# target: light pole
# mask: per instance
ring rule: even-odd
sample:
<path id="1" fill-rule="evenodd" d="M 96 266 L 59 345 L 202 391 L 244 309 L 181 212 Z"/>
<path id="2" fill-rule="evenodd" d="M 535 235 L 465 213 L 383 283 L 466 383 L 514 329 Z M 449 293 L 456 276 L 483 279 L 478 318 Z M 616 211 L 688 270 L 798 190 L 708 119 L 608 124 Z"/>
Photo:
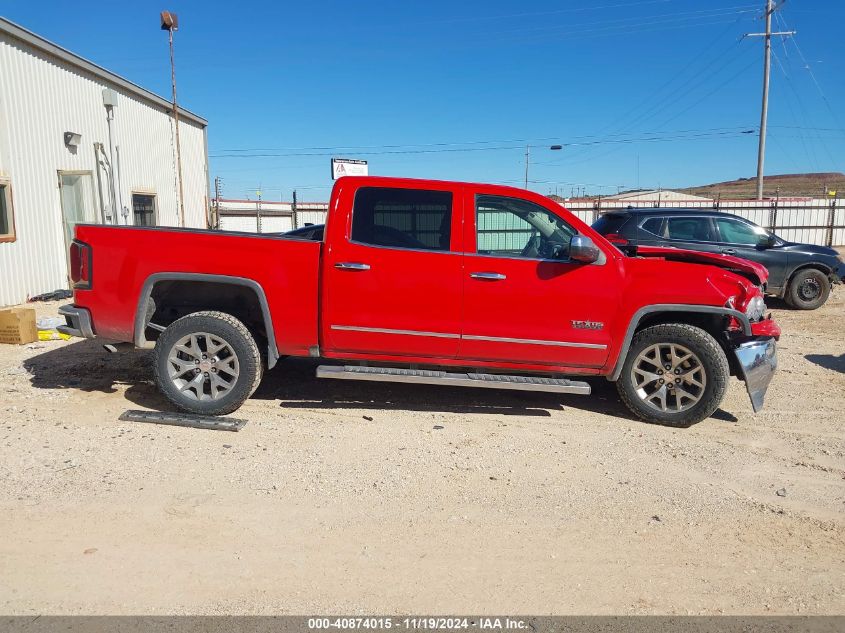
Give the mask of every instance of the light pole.
<path id="1" fill-rule="evenodd" d="M 529 174 L 530 152 L 531 145 L 526 145 L 525 156 L 525 170 L 524 187 L 527 191 L 528 188 Z M 563 146 L 564 145 L 557 144 L 549 146 L 549 150 L 553 151 L 562 150 Z"/>
<path id="2" fill-rule="evenodd" d="M 178 113 L 174 55 L 173 32 L 178 29 L 178 18 L 176 14 L 166 11 L 162 11 L 160 15 L 161 25 L 161 29 L 168 31 L 169 41 L 172 93 L 172 115 L 174 120 L 176 145 L 177 173 L 179 196 L 179 212 L 180 226 L 184 228 L 185 224 L 184 199 L 180 141 L 179 120 Z"/>

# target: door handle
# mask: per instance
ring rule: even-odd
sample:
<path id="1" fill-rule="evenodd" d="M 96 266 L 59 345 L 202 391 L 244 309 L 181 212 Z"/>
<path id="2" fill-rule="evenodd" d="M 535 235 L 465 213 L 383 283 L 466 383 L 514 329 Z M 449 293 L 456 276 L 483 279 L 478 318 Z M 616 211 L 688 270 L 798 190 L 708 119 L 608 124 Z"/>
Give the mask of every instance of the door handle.
<path id="1" fill-rule="evenodd" d="M 343 270 L 358 271 L 363 271 L 370 270 L 370 265 L 364 263 L 352 262 L 338 262 L 334 264 L 335 268 Z"/>
<path id="2" fill-rule="evenodd" d="M 725 248 L 727 249 L 721 249 L 721 253 L 723 254 L 730 255 L 735 255 L 737 250 L 729 248 Z"/>
<path id="3" fill-rule="evenodd" d="M 506 280 L 506 275 L 500 273 L 492 272 L 474 272 L 470 274 L 470 278 L 492 281 Z"/>

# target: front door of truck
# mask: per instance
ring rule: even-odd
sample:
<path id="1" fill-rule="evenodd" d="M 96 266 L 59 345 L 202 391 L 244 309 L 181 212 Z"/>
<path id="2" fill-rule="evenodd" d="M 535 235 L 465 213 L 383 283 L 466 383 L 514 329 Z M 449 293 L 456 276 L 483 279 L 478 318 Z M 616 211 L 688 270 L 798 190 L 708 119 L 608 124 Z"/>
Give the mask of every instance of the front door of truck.
<path id="1" fill-rule="evenodd" d="M 435 358 L 455 358 L 460 340 L 462 265 L 460 219 L 460 188 L 420 189 L 397 187 L 357 187 L 351 178 L 349 184 L 339 186 L 336 206 L 329 221 L 323 267 L 323 348 L 330 355 L 383 355 L 399 357 L 420 356 Z M 351 208 L 351 215 L 341 210 Z"/>
<path id="2" fill-rule="evenodd" d="M 476 192 L 473 200 L 468 200 L 466 226 L 467 253 L 465 257 L 463 335 L 459 355 L 463 359 L 596 368 L 602 366 L 607 358 L 612 320 L 617 308 L 619 287 L 615 269 L 607 262 L 588 265 L 568 260 L 569 239 L 578 232 L 546 206 L 518 198 Z"/>

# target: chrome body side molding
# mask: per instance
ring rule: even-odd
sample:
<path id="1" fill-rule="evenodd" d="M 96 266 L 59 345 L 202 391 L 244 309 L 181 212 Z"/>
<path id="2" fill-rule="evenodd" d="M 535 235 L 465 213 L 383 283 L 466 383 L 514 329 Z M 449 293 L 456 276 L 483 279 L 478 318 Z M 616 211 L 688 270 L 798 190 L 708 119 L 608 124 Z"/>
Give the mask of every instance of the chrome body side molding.
<path id="1" fill-rule="evenodd" d="M 358 326 L 338 325 L 331 325 L 331 330 L 342 331 L 353 331 L 357 332 L 415 336 L 456 339 L 460 338 L 460 335 L 455 333 L 447 333 L 411 330 L 393 329 Z"/>
<path id="2" fill-rule="evenodd" d="M 487 336 L 450 333 L 395 329 L 342 325 L 331 325 L 331 330 L 344 331 L 354 331 L 358 332 L 429 337 L 508 343 L 552 346 L 594 349 L 607 349 L 606 345 L 600 344 L 558 341 Z"/>
<path id="3" fill-rule="evenodd" d="M 461 338 L 467 340 L 484 341 L 506 343 L 510 343 L 551 346 L 560 347 L 568 347 L 590 349 L 605 349 L 608 347 L 604 344 L 600 344 L 573 342 L 515 338 L 472 335 L 465 335 Z"/>

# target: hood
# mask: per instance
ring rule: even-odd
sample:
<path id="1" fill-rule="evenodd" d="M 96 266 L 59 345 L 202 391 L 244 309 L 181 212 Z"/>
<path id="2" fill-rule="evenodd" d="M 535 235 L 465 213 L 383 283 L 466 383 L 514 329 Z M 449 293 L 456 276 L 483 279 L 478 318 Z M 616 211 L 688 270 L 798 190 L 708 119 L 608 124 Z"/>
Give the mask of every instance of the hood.
<path id="1" fill-rule="evenodd" d="M 668 260 L 711 265 L 726 269 L 749 279 L 757 285 L 765 284 L 769 276 L 768 271 L 763 265 L 735 256 L 687 250 L 670 247 L 639 246 L 635 256 L 642 257 L 662 258 Z"/>
<path id="2" fill-rule="evenodd" d="M 782 245 L 773 247 L 782 250 L 792 252 L 836 258 L 840 254 L 834 249 L 829 247 L 810 244 L 790 242 L 784 242 Z"/>

